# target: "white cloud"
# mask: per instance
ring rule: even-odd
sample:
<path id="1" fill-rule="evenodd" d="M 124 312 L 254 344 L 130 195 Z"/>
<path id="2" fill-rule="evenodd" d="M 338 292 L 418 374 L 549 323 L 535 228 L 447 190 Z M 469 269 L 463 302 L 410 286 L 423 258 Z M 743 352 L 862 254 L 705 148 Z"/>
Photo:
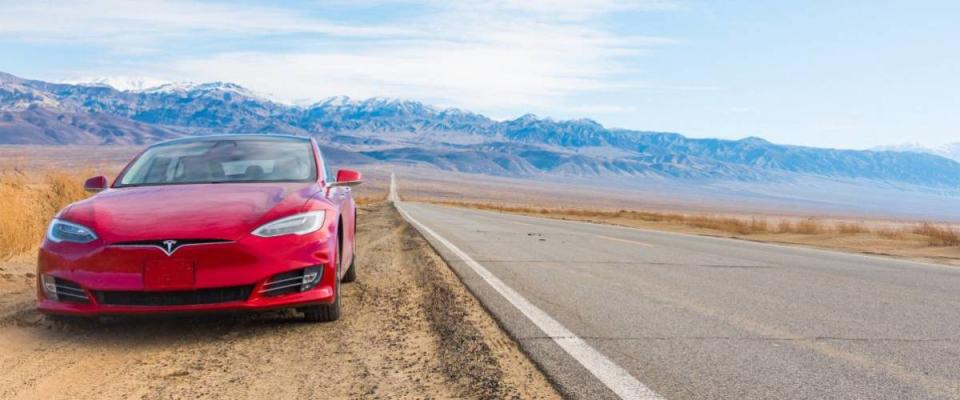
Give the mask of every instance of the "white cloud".
<path id="1" fill-rule="evenodd" d="M 36 40 L 118 44 L 154 42 L 172 39 L 180 39 L 184 36 L 209 34 L 256 35 L 286 33 L 315 33 L 348 37 L 380 37 L 388 35 L 408 35 L 412 33 L 392 27 L 369 25 L 359 26 L 306 17 L 296 10 L 267 6 L 243 5 L 228 3 L 204 3 L 173 0 L 137 1 L 112 0 L 62 1 L 29 1 L 3 5 L 4 12 L 0 14 L 0 35 L 27 40 Z"/>
<path id="2" fill-rule="evenodd" d="M 669 38 L 622 35 L 611 31 L 599 20 L 606 14 L 628 10 L 642 11 L 672 9 L 675 3 L 665 1 L 505 0 L 425 1 L 425 13 L 407 20 L 378 23 L 345 23 L 319 18 L 303 10 L 230 3 L 189 3 L 180 1 L 136 2 L 98 0 L 87 2 L 27 3 L 11 6 L 0 17 L 0 34 L 29 40 L 74 41 L 97 44 L 128 56 L 111 71 L 80 71 L 85 75 L 114 74 L 157 77 L 169 81 L 231 81 L 274 96 L 283 101 L 300 103 L 333 95 L 403 97 L 494 113 L 509 109 L 561 109 L 572 98 L 590 93 L 629 90 L 638 79 L 637 61 L 653 47 L 673 43 Z M 170 49 L 193 42 L 216 41 L 225 37 L 256 38 L 258 43 L 208 54 L 180 54 Z M 349 6 L 398 1 L 354 0 Z M 161 62 L 135 60 L 147 54 L 164 58 Z M 274 40 L 281 41 L 285 46 L 264 46 Z M 338 7 L 337 3 L 322 3 L 318 8 Z"/>
<path id="3" fill-rule="evenodd" d="M 515 13 L 519 12 L 533 14 L 543 17 L 549 17 L 568 20 L 586 20 L 607 13 L 621 11 L 655 11 L 676 10 L 682 8 L 676 1 L 638 0 L 628 1 L 620 0 L 466 0 L 447 2 L 441 1 L 448 7 L 474 13 L 478 12 L 495 13 Z"/>

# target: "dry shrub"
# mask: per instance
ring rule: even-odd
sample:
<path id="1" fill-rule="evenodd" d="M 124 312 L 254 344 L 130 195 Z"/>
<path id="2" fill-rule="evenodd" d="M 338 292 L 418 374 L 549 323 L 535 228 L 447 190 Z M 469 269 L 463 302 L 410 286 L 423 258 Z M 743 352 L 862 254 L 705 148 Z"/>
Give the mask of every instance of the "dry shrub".
<path id="1" fill-rule="evenodd" d="M 862 224 L 858 223 L 842 223 L 837 224 L 836 228 L 839 233 L 846 234 L 860 234 L 871 233 L 870 229 Z"/>
<path id="2" fill-rule="evenodd" d="M 685 215 L 673 213 L 637 212 L 631 212 L 629 215 L 630 218 L 650 222 L 665 222 L 682 223 L 688 219 Z"/>
<path id="3" fill-rule="evenodd" d="M 47 173 L 44 178 L 44 185 L 40 191 L 40 206 L 46 215 L 52 217 L 55 213 L 69 204 L 87 197 L 87 193 L 83 187 L 84 181 L 82 177 L 77 175 L 73 175 L 59 171 L 53 171 Z"/>
<path id="4" fill-rule="evenodd" d="M 13 255 L 22 253 L 37 245 L 38 241 L 29 227 L 37 221 L 37 200 L 33 189 L 31 189 L 23 176 L 15 173 L 5 172 L 0 178 L 0 259 L 6 259 Z"/>
<path id="5" fill-rule="evenodd" d="M 926 237 L 930 246 L 960 246 L 960 233 L 950 227 L 944 226 L 939 226 L 928 222 L 924 222 L 916 226 L 912 229 L 912 233 Z"/>
<path id="6" fill-rule="evenodd" d="M 776 229 L 776 233 L 789 233 L 794 231 L 795 230 L 792 223 L 790 221 L 786 220 L 781 220 L 778 224 Z"/>
<path id="7" fill-rule="evenodd" d="M 382 202 L 386 200 L 386 195 L 380 195 L 378 196 L 358 196 L 355 200 L 356 204 L 360 206 L 376 203 Z"/>
<path id="8" fill-rule="evenodd" d="M 689 216 L 686 220 L 686 224 L 695 227 L 739 234 L 748 234 L 752 233 L 750 228 L 751 224 L 745 221 L 739 219 L 726 217 L 704 216 Z"/>
<path id="9" fill-rule="evenodd" d="M 750 230 L 754 233 L 766 233 L 770 232 L 770 227 L 768 221 L 765 219 L 753 218 L 750 223 Z"/>
<path id="10" fill-rule="evenodd" d="M 796 231 L 793 233 L 808 234 L 810 235 L 823 233 L 826 230 L 822 223 L 812 218 L 808 218 L 800 221 L 795 225 Z"/>
<path id="11" fill-rule="evenodd" d="M 30 182 L 26 176 L 16 170 L 0 172 L 0 260 L 33 251 L 41 241 L 46 227 L 51 218 L 62 208 L 68 204 L 86 197 L 83 187 L 83 180 L 78 176 L 58 171 L 47 172 L 39 182 Z"/>
<path id="12" fill-rule="evenodd" d="M 872 232 L 886 239 L 895 240 L 905 240 L 910 234 L 910 232 L 904 229 L 886 228 L 878 228 Z"/>
<path id="13" fill-rule="evenodd" d="M 813 218 L 809 218 L 798 221 L 794 223 L 787 220 L 781 220 L 778 225 L 776 231 L 778 233 L 789 233 L 811 235 L 821 234 L 826 232 L 829 230 L 819 221 Z"/>

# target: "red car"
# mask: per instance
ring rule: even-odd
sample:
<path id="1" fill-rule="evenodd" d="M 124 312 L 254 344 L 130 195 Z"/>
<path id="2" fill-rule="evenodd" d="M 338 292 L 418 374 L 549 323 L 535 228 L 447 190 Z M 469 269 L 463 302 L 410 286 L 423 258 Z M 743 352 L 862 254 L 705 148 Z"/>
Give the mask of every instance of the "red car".
<path id="1" fill-rule="evenodd" d="M 53 218 L 38 254 L 38 309 L 46 314 L 79 316 L 295 308 L 302 311 L 308 321 L 333 321 L 340 316 L 340 284 L 356 280 L 355 249 L 356 209 L 350 186 L 360 183 L 361 173 L 342 169 L 332 176 L 315 141 L 307 137 L 265 135 L 224 135 L 179 139 L 152 145 L 136 157 L 109 187 L 105 176 L 88 179 L 85 186 L 97 195 L 70 205 Z"/>

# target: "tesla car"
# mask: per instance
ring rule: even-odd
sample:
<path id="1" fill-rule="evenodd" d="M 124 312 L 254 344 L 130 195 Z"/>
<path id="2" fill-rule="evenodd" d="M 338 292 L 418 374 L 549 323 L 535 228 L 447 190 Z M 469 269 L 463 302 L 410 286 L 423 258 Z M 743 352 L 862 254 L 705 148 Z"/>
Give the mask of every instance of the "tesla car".
<path id="1" fill-rule="evenodd" d="M 96 195 L 63 208 L 51 221 L 38 255 L 38 309 L 46 314 L 79 316 L 297 308 L 308 321 L 331 321 L 340 318 L 340 283 L 356 280 L 355 246 L 356 210 L 350 187 L 361 182 L 360 172 L 343 169 L 332 175 L 316 142 L 310 138 L 274 135 L 223 135 L 179 139 L 151 145 L 126 166 L 111 185 L 104 176 L 88 179 L 84 187 Z"/>

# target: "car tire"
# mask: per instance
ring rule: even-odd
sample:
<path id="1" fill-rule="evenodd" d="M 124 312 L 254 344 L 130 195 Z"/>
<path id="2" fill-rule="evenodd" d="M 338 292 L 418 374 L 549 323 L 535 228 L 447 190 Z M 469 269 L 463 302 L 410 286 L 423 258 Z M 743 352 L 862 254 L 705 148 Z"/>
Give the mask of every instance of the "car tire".
<path id="1" fill-rule="evenodd" d="M 307 307 L 302 310 L 306 322 L 316 323 L 327 322 L 332 322 L 338 320 L 341 314 L 340 299 L 340 285 L 338 281 L 335 285 L 335 296 L 334 303 L 315 306 Z"/>
<path id="2" fill-rule="evenodd" d="M 341 288 L 340 279 L 334 279 L 334 299 L 333 303 L 320 305 L 316 306 L 306 307 L 301 310 L 304 315 L 304 320 L 311 323 L 332 322 L 339 319 L 341 312 L 340 300 L 341 296 Z M 337 277 L 340 273 L 340 257 L 337 257 Z"/>
<path id="3" fill-rule="evenodd" d="M 355 227 L 354 230 L 354 238 L 352 256 L 351 263 L 348 269 L 342 278 L 342 282 L 347 283 L 355 282 L 357 278 L 356 257 L 357 259 L 356 246 L 356 242 Z"/>

